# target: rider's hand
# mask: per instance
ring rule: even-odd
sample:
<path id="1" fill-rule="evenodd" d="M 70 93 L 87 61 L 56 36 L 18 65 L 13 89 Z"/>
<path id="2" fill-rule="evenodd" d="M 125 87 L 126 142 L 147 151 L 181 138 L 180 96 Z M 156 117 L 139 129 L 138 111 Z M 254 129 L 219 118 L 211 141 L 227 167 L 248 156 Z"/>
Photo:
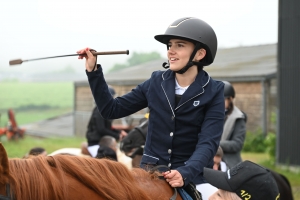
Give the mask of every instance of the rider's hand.
<path id="1" fill-rule="evenodd" d="M 77 50 L 77 54 L 85 54 L 87 55 L 79 56 L 78 55 L 78 59 L 82 59 L 85 58 L 86 60 L 85 66 L 87 71 L 90 72 L 94 69 L 94 67 L 96 64 L 96 56 L 93 55 L 90 51 L 91 49 L 87 47 L 87 48 L 82 49 L 78 51 Z M 96 68 L 95 69 L 96 71 Z"/>
<path id="2" fill-rule="evenodd" d="M 126 132 L 123 130 L 121 130 L 120 135 L 119 141 L 120 139 L 120 141 L 125 137 L 127 136 L 127 132 Z"/>
<path id="3" fill-rule="evenodd" d="M 171 171 L 167 171 L 162 173 L 167 182 L 173 187 L 182 187 L 184 184 L 184 182 L 181 174 L 176 170 L 169 170 Z"/>

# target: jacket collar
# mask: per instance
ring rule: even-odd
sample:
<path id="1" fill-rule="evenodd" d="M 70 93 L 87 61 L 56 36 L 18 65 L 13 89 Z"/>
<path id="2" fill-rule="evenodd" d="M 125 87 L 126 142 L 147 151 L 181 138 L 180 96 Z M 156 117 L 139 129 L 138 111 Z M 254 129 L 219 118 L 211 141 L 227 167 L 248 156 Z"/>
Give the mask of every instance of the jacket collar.
<path id="1" fill-rule="evenodd" d="M 169 105 L 172 111 L 174 118 L 175 116 L 174 110 L 175 106 L 175 72 L 172 71 L 168 69 L 162 74 L 162 78 L 163 80 L 161 84 L 161 86 L 167 99 Z"/>
<path id="2" fill-rule="evenodd" d="M 190 100 L 204 93 L 204 87 L 208 84 L 210 80 L 210 75 L 209 77 L 208 73 L 203 70 L 200 71 L 197 75 L 194 82 L 193 82 L 185 92 L 176 108 L 175 107 L 175 72 L 172 71 L 168 69 L 168 70 L 163 73 L 162 76 L 163 81 L 161 85 L 168 102 L 174 116 L 175 116 L 174 111 Z"/>

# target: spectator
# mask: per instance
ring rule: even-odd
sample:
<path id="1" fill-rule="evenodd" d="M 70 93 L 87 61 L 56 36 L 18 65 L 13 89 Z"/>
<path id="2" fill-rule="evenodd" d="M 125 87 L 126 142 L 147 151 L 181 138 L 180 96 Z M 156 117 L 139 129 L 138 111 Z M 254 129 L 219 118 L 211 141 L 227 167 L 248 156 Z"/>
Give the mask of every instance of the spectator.
<path id="1" fill-rule="evenodd" d="M 100 141 L 99 144 L 100 146 L 97 153 L 97 158 L 107 158 L 112 159 L 118 161 L 117 156 L 117 143 L 114 137 L 108 136 L 103 136 Z"/>
<path id="2" fill-rule="evenodd" d="M 223 161 L 222 160 L 224 153 L 223 155 L 223 151 L 221 147 L 219 145 L 219 147 L 215 156 L 214 157 L 214 164 L 213 169 L 216 170 L 223 171 L 223 172 L 227 171 L 227 166 L 225 162 Z"/>
<path id="3" fill-rule="evenodd" d="M 220 145 L 224 153 L 223 160 L 227 165 L 230 168 L 234 166 L 238 163 L 242 161 L 241 155 L 240 154 L 243 147 L 246 133 L 246 115 L 238 108 L 234 104 L 235 95 L 235 91 L 232 85 L 228 81 L 223 81 L 224 85 L 225 110 L 225 122 L 223 132 L 220 143 Z"/>
<path id="4" fill-rule="evenodd" d="M 234 166 L 226 172 L 224 172 L 207 168 L 204 168 L 204 176 L 207 181 L 211 184 L 220 189 L 212 195 L 208 200 L 279 200 L 280 196 L 278 188 L 276 183 L 270 171 L 269 170 L 250 161 L 244 161 Z"/>
<path id="5" fill-rule="evenodd" d="M 208 183 L 203 183 L 205 184 L 201 184 L 197 185 L 197 190 L 201 191 L 202 197 L 203 200 L 207 200 L 210 196 L 218 190 L 219 189 L 215 187 Z M 215 170 L 226 171 L 227 169 L 226 164 L 222 161 L 223 153 L 222 149 L 219 145 L 219 147 L 214 157 L 214 162 L 213 169 Z"/>
<path id="6" fill-rule="evenodd" d="M 47 154 L 47 152 L 44 148 L 40 147 L 35 147 L 31 149 L 30 150 L 28 154 L 31 155 L 35 155 L 33 156 L 39 155 L 46 156 Z"/>
<path id="7" fill-rule="evenodd" d="M 103 118 L 100 114 L 97 107 L 95 107 L 92 113 L 92 115 L 89 121 L 86 135 L 87 141 L 87 148 L 91 156 L 94 157 L 97 155 L 97 151 L 99 147 L 99 142 L 103 136 L 111 136 L 115 138 L 118 142 L 120 140 L 128 134 L 123 130 L 117 130 L 112 128 L 112 120 L 106 119 Z M 116 95 L 115 94 L 115 91 L 110 85 L 109 87 L 109 91 L 112 96 Z"/>
<path id="8" fill-rule="evenodd" d="M 31 148 L 29 151 L 23 158 L 29 158 L 31 156 L 36 156 L 40 155 L 43 156 L 47 156 L 47 152 L 44 148 L 40 147 L 33 147 L 35 148 Z"/>

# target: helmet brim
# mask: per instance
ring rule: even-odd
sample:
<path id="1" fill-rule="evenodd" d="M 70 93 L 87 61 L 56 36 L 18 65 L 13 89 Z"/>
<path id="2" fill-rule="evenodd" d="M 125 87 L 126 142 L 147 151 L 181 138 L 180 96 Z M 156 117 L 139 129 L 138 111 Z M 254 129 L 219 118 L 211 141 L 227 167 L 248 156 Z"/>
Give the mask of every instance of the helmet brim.
<path id="1" fill-rule="evenodd" d="M 193 43 L 194 44 L 198 42 L 193 40 L 192 40 L 183 36 L 176 35 L 172 35 L 162 34 L 160 35 L 158 35 L 154 36 L 155 39 L 160 42 L 167 45 L 170 39 L 180 39 L 188 41 Z"/>

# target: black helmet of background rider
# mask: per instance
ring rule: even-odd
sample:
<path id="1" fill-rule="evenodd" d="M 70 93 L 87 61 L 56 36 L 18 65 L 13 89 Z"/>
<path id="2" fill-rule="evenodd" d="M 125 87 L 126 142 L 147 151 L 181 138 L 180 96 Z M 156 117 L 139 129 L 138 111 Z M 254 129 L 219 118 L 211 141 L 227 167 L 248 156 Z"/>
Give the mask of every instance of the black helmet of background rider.
<path id="1" fill-rule="evenodd" d="M 224 98 L 228 98 L 230 97 L 235 98 L 235 91 L 232 85 L 227 81 L 222 81 L 224 84 Z"/>
<path id="2" fill-rule="evenodd" d="M 113 97 L 114 97 L 116 93 L 113 87 L 109 85 L 108 86 L 109 92 L 110 92 Z"/>
<path id="3" fill-rule="evenodd" d="M 203 67 L 211 64 L 214 60 L 216 54 L 217 48 L 217 38 L 215 33 L 211 26 L 205 22 L 199 19 L 191 17 L 184 17 L 186 18 L 181 18 L 173 22 L 166 30 L 165 34 L 160 35 L 156 35 L 154 38 L 158 41 L 167 45 L 168 48 L 169 39 L 181 39 L 189 41 L 195 44 L 194 50 L 190 57 L 189 62 L 181 69 L 174 72 L 181 74 L 185 73 L 191 66 L 196 65 L 202 69 Z M 193 59 L 197 51 L 203 47 L 206 51 L 206 55 L 201 61 L 197 62 L 193 61 Z M 163 66 L 164 68 L 168 68 L 167 63 L 164 63 Z"/>

